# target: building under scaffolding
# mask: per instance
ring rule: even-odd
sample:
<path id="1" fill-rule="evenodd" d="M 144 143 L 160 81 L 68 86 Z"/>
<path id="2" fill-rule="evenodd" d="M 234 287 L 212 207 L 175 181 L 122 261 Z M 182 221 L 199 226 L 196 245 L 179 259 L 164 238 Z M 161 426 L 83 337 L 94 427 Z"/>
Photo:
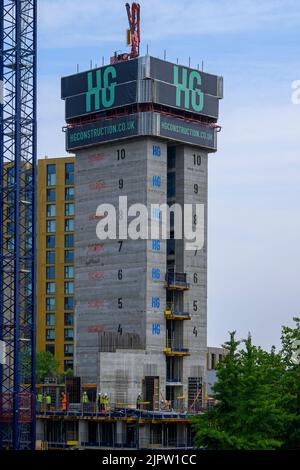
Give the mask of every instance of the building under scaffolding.
<path id="1" fill-rule="evenodd" d="M 162 449 L 181 448 L 185 449 L 193 447 L 193 435 L 191 425 L 191 418 L 184 414 L 172 412 L 151 412 L 121 408 L 105 413 L 73 411 L 67 413 L 59 412 L 46 412 L 38 414 L 37 427 L 38 446 L 45 449 L 95 448 Z"/>

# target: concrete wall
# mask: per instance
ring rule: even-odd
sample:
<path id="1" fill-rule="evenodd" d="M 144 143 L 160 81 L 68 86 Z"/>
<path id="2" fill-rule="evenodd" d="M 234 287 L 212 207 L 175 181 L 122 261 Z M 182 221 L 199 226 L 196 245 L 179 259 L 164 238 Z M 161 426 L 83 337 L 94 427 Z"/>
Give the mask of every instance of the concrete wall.
<path id="1" fill-rule="evenodd" d="M 202 249 L 197 251 L 189 251 L 185 249 L 184 242 L 180 240 L 176 241 L 176 271 L 187 273 L 187 279 L 191 286 L 190 290 L 184 293 L 184 310 L 190 312 L 192 316 L 191 321 L 185 321 L 183 327 L 183 340 L 184 346 L 188 347 L 191 355 L 183 359 L 183 382 L 184 382 L 183 393 L 184 397 L 188 395 L 188 377 L 201 377 L 205 383 L 205 376 L 207 337 L 207 202 L 208 180 L 208 157 L 207 153 L 195 148 L 188 146 L 177 147 L 176 154 L 176 201 L 182 205 L 187 204 L 204 204 L 204 224 L 201 219 L 197 221 L 199 229 L 203 231 L 204 235 L 204 245 Z M 194 223 L 192 228 L 195 229 Z"/>
<path id="2" fill-rule="evenodd" d="M 117 239 L 101 241 L 96 237 L 96 227 L 100 220 L 96 216 L 97 206 L 108 203 L 118 207 L 119 196 L 128 196 L 128 206 L 139 203 L 149 206 L 153 203 L 166 203 L 166 144 L 152 139 L 129 140 L 119 145 L 104 145 L 81 151 L 77 153 L 76 176 L 76 325 L 75 373 L 81 376 L 83 383 L 94 383 L 113 397 L 117 396 L 118 382 L 117 377 L 123 374 L 132 385 L 128 384 L 128 388 L 136 398 L 145 371 L 142 365 L 147 363 L 146 371 L 147 375 L 161 375 L 162 390 L 164 390 L 165 370 L 165 359 L 163 353 L 165 333 L 164 328 L 164 318 L 165 298 L 164 281 L 166 261 L 166 242 L 161 243 L 159 251 L 153 249 L 152 240 L 124 240 L 122 246 Z M 125 349 L 130 350 L 138 367 L 123 360 L 126 355 Z M 143 360 L 141 356 L 141 348 L 155 354 L 155 359 Z M 153 297 L 160 299 L 160 308 L 154 308 L 156 304 L 151 301 Z M 160 156 L 155 155 L 153 148 L 160 147 Z M 120 347 L 124 352 L 113 353 Z M 125 217 L 124 211 L 116 216 Z M 99 385 L 99 369 L 102 377 Z"/>
<path id="3" fill-rule="evenodd" d="M 166 344 L 166 321 L 164 315 L 166 304 L 165 275 L 167 267 L 166 240 L 124 240 L 121 246 L 118 239 L 100 240 L 96 236 L 96 228 L 101 219 L 95 215 L 99 204 L 112 204 L 118 209 L 119 196 L 127 196 L 128 208 L 133 204 L 144 204 L 148 207 L 149 224 L 160 225 L 159 215 L 151 209 L 152 205 L 167 204 L 167 143 L 158 139 L 145 138 L 137 140 L 129 140 L 118 145 L 110 144 L 79 151 L 77 155 L 76 174 L 76 324 L 75 374 L 82 376 L 82 383 L 95 383 L 101 391 L 110 395 L 111 402 L 134 404 L 137 396 L 142 390 L 142 381 L 145 376 L 160 376 L 160 399 L 165 399 L 166 371 L 166 359 L 163 351 Z M 190 350 L 191 356 L 183 358 L 183 376 L 184 388 L 177 392 L 188 396 L 188 377 L 201 377 L 205 382 L 207 319 L 207 153 L 189 146 L 178 146 L 176 153 L 176 202 L 182 204 L 205 204 L 205 221 L 200 221 L 205 239 L 204 246 L 198 251 L 187 251 L 182 241 L 176 241 L 175 271 L 187 273 L 191 289 L 184 293 L 183 311 L 191 311 L 192 320 L 177 323 L 182 345 Z M 117 210 L 117 219 L 124 220 L 125 212 Z"/>

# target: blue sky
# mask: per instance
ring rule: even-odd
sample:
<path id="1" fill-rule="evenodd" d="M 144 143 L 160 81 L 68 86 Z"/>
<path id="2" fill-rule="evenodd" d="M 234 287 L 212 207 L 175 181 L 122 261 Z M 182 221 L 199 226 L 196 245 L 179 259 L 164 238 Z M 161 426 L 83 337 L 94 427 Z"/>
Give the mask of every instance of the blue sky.
<path id="1" fill-rule="evenodd" d="M 149 47 L 150 54 L 162 57 L 166 48 L 168 60 L 188 64 L 189 55 L 194 66 L 204 61 L 204 71 L 224 75 L 225 95 L 221 107 L 220 123 L 223 128 L 219 138 L 219 151 L 209 159 L 209 263 L 208 320 L 209 344 L 218 346 L 226 339 L 228 330 L 236 329 L 242 338 L 251 330 L 255 342 L 268 348 L 273 344 L 278 345 L 282 324 L 291 324 L 292 317 L 300 314 L 300 105 L 293 105 L 291 99 L 291 85 L 294 80 L 300 80 L 300 2 L 296 0 L 150 0 L 142 0 L 142 54 Z M 103 56 L 106 64 L 114 50 L 125 50 L 125 31 L 128 24 L 123 0 L 39 0 L 39 156 L 65 156 L 63 135 L 61 129 L 64 124 L 64 111 L 60 96 L 60 76 L 76 73 L 77 63 L 81 70 L 89 69 L 90 61 L 101 65 Z"/>

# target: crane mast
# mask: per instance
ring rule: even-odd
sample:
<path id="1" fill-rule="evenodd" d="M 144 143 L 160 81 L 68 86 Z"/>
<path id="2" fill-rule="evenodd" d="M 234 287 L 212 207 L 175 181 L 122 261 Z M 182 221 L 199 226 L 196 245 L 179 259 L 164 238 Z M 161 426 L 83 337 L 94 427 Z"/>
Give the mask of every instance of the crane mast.
<path id="1" fill-rule="evenodd" d="M 35 298 L 36 280 L 36 157 L 36 58 L 37 0 L 0 0 L 0 165 L 0 341 L 2 352 L 0 359 L 0 449 L 11 449 L 18 450 L 35 448 L 35 354 L 36 302 Z"/>
<path id="2" fill-rule="evenodd" d="M 133 2 L 130 9 L 130 4 L 126 2 L 126 7 L 129 23 L 130 38 L 131 50 L 130 58 L 133 59 L 137 58 L 139 56 L 141 35 L 140 32 L 140 4 Z"/>
<path id="3" fill-rule="evenodd" d="M 126 3 L 126 8 L 128 19 L 129 25 L 129 29 L 127 29 L 127 46 L 131 46 L 131 50 L 130 54 L 126 53 L 121 53 L 115 52 L 114 56 L 111 56 L 110 63 L 113 64 L 120 62 L 138 58 L 140 53 L 141 31 L 141 27 L 140 14 L 141 8 L 139 3 L 132 2 L 132 4 Z"/>

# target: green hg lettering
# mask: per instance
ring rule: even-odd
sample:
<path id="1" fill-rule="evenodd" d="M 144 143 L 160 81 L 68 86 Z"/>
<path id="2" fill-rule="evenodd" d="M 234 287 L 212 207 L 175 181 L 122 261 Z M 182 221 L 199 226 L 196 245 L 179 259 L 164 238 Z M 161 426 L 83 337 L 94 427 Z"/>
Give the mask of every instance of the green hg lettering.
<path id="1" fill-rule="evenodd" d="M 204 105 L 204 95 L 201 90 L 202 80 L 200 72 L 195 71 L 191 71 L 188 77 L 188 69 L 182 67 L 182 80 L 180 84 L 179 79 L 179 67 L 174 65 L 174 84 L 177 88 L 176 95 L 176 107 L 183 107 L 186 109 L 192 109 L 196 112 L 202 112 Z M 184 94 L 184 105 L 182 105 L 182 94 Z"/>
<path id="2" fill-rule="evenodd" d="M 102 77 L 101 70 L 96 70 L 96 87 L 93 86 L 93 73 L 92 71 L 87 74 L 88 86 L 88 91 L 86 95 L 86 112 L 90 112 L 99 110 L 103 107 L 104 108 L 108 108 L 114 105 L 115 99 L 115 95 L 116 81 L 117 75 L 115 67 L 111 66 L 105 69 Z M 92 108 L 92 97 L 94 97 L 94 108 Z"/>

